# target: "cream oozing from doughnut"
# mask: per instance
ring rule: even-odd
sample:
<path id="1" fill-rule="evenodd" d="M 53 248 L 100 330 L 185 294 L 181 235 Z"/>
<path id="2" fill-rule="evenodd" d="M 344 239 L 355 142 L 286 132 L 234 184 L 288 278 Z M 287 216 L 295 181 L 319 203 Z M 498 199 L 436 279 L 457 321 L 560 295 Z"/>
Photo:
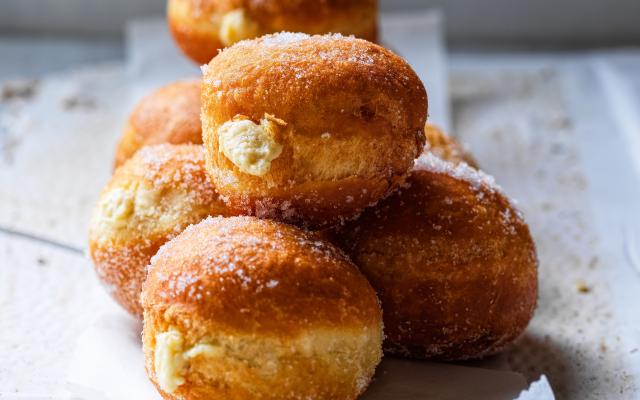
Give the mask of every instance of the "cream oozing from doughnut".
<path id="1" fill-rule="evenodd" d="M 186 350 L 184 348 L 184 337 L 177 328 L 172 328 L 167 331 L 156 335 L 156 345 L 154 353 L 154 366 L 158 379 L 158 383 L 163 390 L 169 393 L 173 392 L 181 385 L 185 383 L 184 374 L 184 369 L 189 360 L 198 357 L 216 358 L 222 355 L 221 347 L 210 344 L 200 343 Z"/>
<path id="2" fill-rule="evenodd" d="M 279 157 L 282 152 L 282 145 L 276 142 L 273 136 L 278 125 L 285 123 L 266 116 L 257 124 L 248 119 L 235 119 L 222 124 L 218 130 L 219 150 L 235 165 L 243 172 L 256 176 L 263 176 L 269 171 L 272 161 Z"/>
<path id="3" fill-rule="evenodd" d="M 109 192 L 108 192 L 100 202 L 98 206 L 99 212 L 102 217 L 102 223 L 105 225 L 109 225 L 115 229 L 126 226 L 128 217 L 134 212 L 134 194 L 122 188 L 116 188 Z"/>
<path id="4" fill-rule="evenodd" d="M 161 246 L 191 224 L 196 223 L 210 215 L 228 215 L 228 210 L 218 195 L 206 172 L 203 148 L 197 145 L 178 145 L 164 144 L 142 148 L 116 170 L 111 180 L 103 190 L 92 214 L 89 232 L 89 252 L 98 276 L 119 303 L 138 318 L 142 316 L 139 297 L 149 261 Z"/>
<path id="5" fill-rule="evenodd" d="M 404 60 L 386 49 L 366 41 L 337 34 L 312 36 L 287 32 L 240 42 L 224 50 L 204 68 L 201 115 L 208 172 L 228 207 L 243 214 L 280 220 L 313 229 L 332 226 L 354 218 L 365 209 L 401 186 L 413 162 L 423 148 L 427 101 L 426 91 L 418 76 Z M 269 117 L 273 113 L 285 124 Z M 269 139 L 282 146 L 273 146 Z"/>
<path id="6" fill-rule="evenodd" d="M 126 187 L 116 187 L 106 191 L 99 202 L 93 224 L 99 231 L 103 232 L 102 238 L 108 238 L 122 234 L 127 234 L 142 226 L 153 225 L 159 230 L 172 230 L 175 223 L 183 218 L 185 214 L 184 205 L 194 201 L 190 193 L 167 193 L 161 188 L 151 187 L 147 184 L 139 183 L 134 183 Z M 160 213 L 157 205 L 162 202 L 164 209 Z M 139 219 L 145 219 L 142 223 Z"/>
<path id="7" fill-rule="evenodd" d="M 381 357 L 382 331 L 382 315 L 375 292 L 345 254 L 318 235 L 281 223 L 249 217 L 210 218 L 187 229 L 160 249 L 150 262 L 141 301 L 144 311 L 143 346 L 147 374 L 165 399 L 205 399 L 213 398 L 236 399 L 356 399 L 366 388 Z"/>
<path id="8" fill-rule="evenodd" d="M 240 8 L 227 13 L 221 18 L 219 32 L 219 36 L 220 40 L 225 46 L 229 46 L 239 41 L 255 37 L 260 36 L 260 28 L 257 22 L 250 18 L 244 9 Z"/>
<path id="9" fill-rule="evenodd" d="M 220 334 L 212 338 L 210 342 L 199 342 L 190 347 L 185 345 L 185 336 L 175 327 L 171 327 L 155 336 L 154 361 L 154 367 L 158 383 L 161 389 L 168 393 L 172 393 L 185 383 L 189 372 L 189 367 L 196 363 L 206 363 L 216 360 L 242 360 L 247 358 L 245 352 L 256 355 L 252 359 L 260 364 L 268 371 L 275 371 L 284 360 L 279 359 L 292 351 L 304 358 L 320 357 L 325 352 L 333 353 L 345 348 L 355 348 L 359 346 L 374 346 L 380 339 L 380 332 L 365 326 L 352 336 L 326 329 L 300 335 L 294 339 L 288 339 L 286 346 L 281 338 L 273 337 L 268 337 L 257 340 L 249 335 L 230 335 Z M 366 387 L 368 380 L 367 371 L 361 371 L 362 375 L 358 377 L 357 381 Z M 265 347 L 271 349 L 272 355 L 264 354 Z"/>
<path id="10" fill-rule="evenodd" d="M 184 340 L 180 332 L 173 330 L 161 333 L 156 336 L 156 344 L 154 356 L 154 365 L 158 383 L 163 390 L 172 393 L 176 388 L 184 383 L 184 378 L 181 371 L 184 365 L 184 360 L 181 355 Z"/>
<path id="11" fill-rule="evenodd" d="M 341 33 L 347 35 L 351 35 L 375 42 L 378 37 L 378 0 L 271 0 L 267 1 L 263 0 L 167 0 L 167 20 L 170 30 L 178 45 L 188 57 L 199 64 L 209 62 L 222 49 L 243 40 L 260 37 L 265 34 L 279 32 L 305 32 L 311 34 Z"/>

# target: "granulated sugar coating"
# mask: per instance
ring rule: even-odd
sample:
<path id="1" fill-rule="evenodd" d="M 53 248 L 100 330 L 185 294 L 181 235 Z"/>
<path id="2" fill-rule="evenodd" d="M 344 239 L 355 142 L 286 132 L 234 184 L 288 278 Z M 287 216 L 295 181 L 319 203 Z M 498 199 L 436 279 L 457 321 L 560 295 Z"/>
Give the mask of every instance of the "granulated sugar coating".
<path id="1" fill-rule="evenodd" d="M 517 207 L 517 201 L 506 195 L 496 181 L 494 177 L 478 169 L 471 167 L 465 162 L 453 163 L 442 159 L 431 153 L 428 152 L 421 155 L 415 162 L 414 170 L 422 170 L 437 173 L 445 174 L 468 182 L 481 199 L 484 194 L 481 189 L 483 188 L 488 191 L 498 193 L 503 196 L 509 201 L 514 212 L 521 218 L 523 217 Z"/>
<path id="2" fill-rule="evenodd" d="M 432 172 L 446 174 L 456 178 L 464 180 L 470 183 L 476 190 L 483 186 L 492 191 L 503 192 L 493 177 L 480 170 L 471 167 L 464 162 L 454 163 L 446 161 L 430 153 L 427 153 L 420 156 L 415 162 L 414 170 L 424 170 Z"/>
<path id="3" fill-rule="evenodd" d="M 267 46 L 276 46 L 291 45 L 297 42 L 309 39 L 310 35 L 303 33 L 281 32 L 280 33 L 272 34 L 264 36 L 261 39 L 263 44 Z M 245 41 L 238 42 L 235 46 L 251 46 L 253 41 L 254 40 L 243 40 Z M 340 34 L 334 34 L 330 35 L 325 36 L 327 37 L 340 38 L 344 37 Z"/>
<path id="4" fill-rule="evenodd" d="M 364 209 L 399 187 L 423 147 L 427 104 L 426 92 L 418 76 L 404 60 L 389 50 L 367 41 L 337 34 L 311 36 L 303 34 L 281 33 L 239 43 L 226 49 L 211 61 L 204 75 L 202 121 L 208 171 L 228 206 L 244 214 L 277 219 L 310 228 L 330 227 L 355 217 Z M 276 157 L 269 157 L 269 170 L 257 176 L 242 172 L 247 168 L 219 150 L 225 147 L 219 131 L 239 118 L 257 123 L 265 118 L 279 122 L 269 129 L 271 137 L 281 151 Z"/>
<path id="5" fill-rule="evenodd" d="M 183 146 L 160 145 L 151 147 L 145 147 L 138 152 L 137 156 L 141 161 L 144 181 L 148 182 L 156 189 L 160 189 L 167 184 L 187 191 L 192 190 L 191 196 L 200 196 L 194 201 L 205 202 L 216 195 L 215 189 L 206 177 L 202 175 L 203 162 L 204 162 L 202 146 Z M 167 173 L 168 166 L 172 164 L 178 166 L 173 173 Z"/>
<path id="6" fill-rule="evenodd" d="M 535 247 L 525 222 L 491 177 L 462 163 L 456 164 L 442 160 L 429 153 L 420 157 L 407 179 L 407 185 L 372 208 L 365 211 L 359 219 L 339 229 L 336 237 L 377 291 L 382 303 L 386 335 L 385 352 L 415 358 L 454 361 L 485 357 L 502 350 L 522 333 L 532 316 L 537 298 L 537 261 Z"/>
<path id="7" fill-rule="evenodd" d="M 281 223 L 249 217 L 211 218 L 188 228 L 176 238 L 164 245 L 152 260 L 142 298 L 145 316 L 143 338 L 146 365 L 149 376 L 162 392 L 170 392 L 180 398 L 194 398 L 194 393 L 203 398 L 320 399 L 354 399 L 365 390 L 381 357 L 382 329 L 381 311 L 374 290 L 344 253 L 315 234 Z M 158 339 L 168 334 L 178 338 L 181 342 L 177 357 L 185 363 L 166 385 L 166 370 L 161 368 L 166 350 Z M 189 358 L 196 351 L 199 357 Z"/>
<path id="8" fill-rule="evenodd" d="M 166 243 L 151 260 L 152 267 L 158 258 L 172 257 L 171 251 L 186 255 L 192 252 L 201 264 L 201 272 L 214 277 L 221 282 L 227 279 L 239 282 L 242 289 L 255 290 L 260 291 L 267 287 L 277 287 L 279 281 L 260 271 L 260 264 L 248 263 L 243 258 L 243 252 L 252 249 L 257 253 L 264 251 L 275 254 L 285 254 L 292 251 L 291 245 L 308 252 L 310 257 L 314 259 L 319 267 L 309 266 L 311 268 L 320 268 L 319 265 L 326 264 L 345 263 L 348 268 L 353 268 L 347 256 L 339 249 L 311 233 L 305 233 L 294 228 L 269 221 L 247 217 L 225 218 L 220 217 L 214 218 L 210 217 L 197 224 L 188 226 L 182 233 L 180 240 L 188 243 L 188 252 L 177 248 L 175 243 Z M 189 281 L 192 273 L 188 271 L 171 277 L 160 273 L 160 280 L 176 279 L 168 285 L 172 290 L 164 295 L 171 298 L 183 296 L 186 286 L 178 283 Z M 249 223 L 263 227 L 254 233 L 246 228 Z M 234 237 L 240 229 L 245 232 L 241 242 L 236 242 Z M 268 230 L 269 235 L 265 235 L 262 231 L 273 226 L 286 228 Z M 258 273 L 265 278 L 255 279 L 251 277 Z M 187 259 L 183 262 L 194 263 L 194 259 Z M 297 234 L 292 237 L 291 232 Z"/>
<path id="9" fill-rule="evenodd" d="M 116 148 L 114 160 L 114 167 L 118 167 L 143 147 L 165 143 L 178 144 L 202 144 L 202 135 L 200 117 L 200 99 L 201 85 L 199 80 L 191 80 L 189 81 L 178 81 L 162 87 L 147 95 L 137 102 L 130 114 L 121 137 Z"/>
<path id="10" fill-rule="evenodd" d="M 431 123 L 427 123 L 425 127 L 426 144 L 423 153 L 430 153 L 444 160 L 455 163 L 465 162 L 470 166 L 476 169 L 480 169 L 477 163 L 466 147 L 450 135 Z"/>
<path id="11" fill-rule="evenodd" d="M 141 317 L 141 310 L 138 301 L 142 283 L 146 275 L 146 267 L 151 257 L 160 246 L 177 235 L 191 223 L 195 223 L 210 215 L 231 215 L 220 199 L 205 170 L 202 146 L 190 145 L 159 145 L 151 147 L 144 147 L 116 171 L 111 181 L 102 192 L 92 218 L 89 241 L 90 253 L 98 276 L 107 289 L 128 311 Z"/>

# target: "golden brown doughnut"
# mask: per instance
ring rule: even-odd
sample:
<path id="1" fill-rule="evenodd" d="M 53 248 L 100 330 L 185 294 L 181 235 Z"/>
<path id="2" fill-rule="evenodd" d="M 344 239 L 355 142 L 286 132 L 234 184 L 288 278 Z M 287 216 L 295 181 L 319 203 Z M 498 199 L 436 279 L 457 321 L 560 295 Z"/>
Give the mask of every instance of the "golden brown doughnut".
<path id="1" fill-rule="evenodd" d="M 244 39 L 252 39 L 266 34 L 284 31 L 314 34 L 337 33 L 351 35 L 372 41 L 377 41 L 377 19 L 378 15 L 377 0 L 185 0 L 168 0 L 167 11 L 167 22 L 175 40 L 183 52 L 196 63 L 202 64 L 207 63 L 222 49 Z"/>
<path id="2" fill-rule="evenodd" d="M 102 192 L 92 218 L 89 235 L 89 250 L 98 276 L 113 297 L 126 309 L 134 315 L 141 316 L 142 310 L 138 300 L 150 258 L 155 254 L 160 246 L 179 233 L 189 224 L 196 223 L 210 215 L 229 215 L 227 208 L 219 198 L 205 170 L 202 145 L 158 145 L 143 148 L 117 170 L 111 180 Z"/>
<path id="3" fill-rule="evenodd" d="M 488 176 L 462 163 L 457 165 L 443 161 L 431 154 L 422 155 L 408 180 L 409 187 L 402 189 L 362 215 L 360 219 L 343 228 L 338 234 L 340 242 L 377 291 L 382 303 L 386 338 L 385 351 L 392 354 L 416 358 L 427 358 L 451 361 L 478 358 L 498 352 L 521 334 L 533 315 L 537 296 L 537 259 L 535 247 L 527 226 L 518 212 Z"/>
<path id="4" fill-rule="evenodd" d="M 281 33 L 239 43 L 225 50 L 204 69 L 202 121 L 208 169 L 222 197 L 231 208 L 245 214 L 277 219 L 314 228 L 330 226 L 353 217 L 400 185 L 414 161 L 423 149 L 427 99 L 424 87 L 415 73 L 405 61 L 388 50 L 367 41 L 335 35 L 311 36 L 303 34 Z"/>
<path id="5" fill-rule="evenodd" d="M 448 135 L 443 131 L 434 125 L 427 123 L 425 126 L 426 143 L 424 152 L 429 152 L 442 159 L 456 164 L 464 162 L 476 169 L 478 169 L 477 163 L 475 160 L 456 139 Z"/>
<path id="6" fill-rule="evenodd" d="M 200 99 L 201 89 L 200 80 L 193 80 L 174 83 L 161 88 L 140 100 L 129 117 L 122 137 L 117 147 L 115 156 L 114 167 L 120 166 L 143 146 L 166 143 L 175 144 L 202 144 L 202 132 L 200 118 L 200 112 L 201 104 Z"/>
<path id="7" fill-rule="evenodd" d="M 247 399 L 354 399 L 365 390 L 381 357 L 382 331 L 381 310 L 374 290 L 344 253 L 315 235 L 278 222 L 247 217 L 220 218 L 210 218 L 189 228 L 162 247 L 152 260 L 142 296 L 144 311 L 143 346 L 147 373 L 165 399 L 199 400 L 210 399 L 242 400 Z"/>

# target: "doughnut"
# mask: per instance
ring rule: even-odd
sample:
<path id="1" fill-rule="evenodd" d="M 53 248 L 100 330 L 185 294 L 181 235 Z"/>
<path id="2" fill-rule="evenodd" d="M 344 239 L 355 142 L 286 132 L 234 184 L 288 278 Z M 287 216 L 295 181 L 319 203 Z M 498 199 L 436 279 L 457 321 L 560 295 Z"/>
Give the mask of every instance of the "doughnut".
<path id="1" fill-rule="evenodd" d="M 179 233 L 190 224 L 196 223 L 210 215 L 230 215 L 225 205 L 219 198 L 205 170 L 203 150 L 201 145 L 170 145 L 166 144 L 143 148 L 116 170 L 111 180 L 102 191 L 92 216 L 89 232 L 89 252 L 99 279 L 118 303 L 135 316 L 142 316 L 142 310 L 139 300 L 142 284 L 146 276 L 146 268 L 152 256 L 156 253 L 160 246 Z"/>
<path id="2" fill-rule="evenodd" d="M 314 34 L 337 33 L 351 35 L 372 41 L 377 41 L 377 26 L 378 8 L 376 0 L 188 0 L 168 0 L 167 9 L 167 21 L 171 32 L 180 49 L 191 59 L 198 64 L 208 63 L 222 49 L 242 40 L 255 38 L 266 34 L 284 31 Z"/>
<path id="3" fill-rule="evenodd" d="M 432 153 L 437 157 L 450 162 L 457 164 L 464 162 L 473 168 L 478 169 L 477 163 L 475 160 L 456 139 L 450 136 L 434 125 L 427 123 L 425 126 L 426 143 L 424 152 Z"/>
<path id="4" fill-rule="evenodd" d="M 117 146 L 114 163 L 114 167 L 120 166 L 143 146 L 166 143 L 177 144 L 202 144 L 202 134 L 200 118 L 200 96 L 201 88 L 199 80 L 174 82 L 146 96 L 138 102 L 128 119 L 122 136 Z"/>
<path id="5" fill-rule="evenodd" d="M 382 319 L 380 306 L 373 288 L 343 252 L 313 234 L 279 222 L 248 217 L 216 217 L 192 226 L 163 246 L 152 259 L 141 298 L 144 311 L 143 346 L 147 374 L 165 399 L 199 400 L 204 399 L 354 399 L 365 390 L 382 355 Z"/>
<path id="6" fill-rule="evenodd" d="M 405 61 L 388 50 L 364 40 L 339 35 L 311 36 L 299 33 L 281 33 L 238 43 L 220 53 L 204 70 L 202 102 L 203 139 L 206 151 L 207 167 L 222 197 L 230 208 L 246 215 L 275 219 L 313 229 L 331 226 L 355 217 L 364 209 L 400 186 L 424 145 L 424 130 L 427 108 L 427 96 L 421 81 Z"/>
<path id="7" fill-rule="evenodd" d="M 420 157 L 408 180 L 408 186 L 379 203 L 377 207 L 364 212 L 360 219 L 347 225 L 337 233 L 338 241 L 375 288 L 382 303 L 386 338 L 384 349 L 386 353 L 411 358 L 450 361 L 481 358 L 498 352 L 518 337 L 527 326 L 534 312 L 537 296 L 537 259 L 535 246 L 527 226 L 518 212 L 489 176 L 462 163 L 456 165 L 428 154 Z"/>

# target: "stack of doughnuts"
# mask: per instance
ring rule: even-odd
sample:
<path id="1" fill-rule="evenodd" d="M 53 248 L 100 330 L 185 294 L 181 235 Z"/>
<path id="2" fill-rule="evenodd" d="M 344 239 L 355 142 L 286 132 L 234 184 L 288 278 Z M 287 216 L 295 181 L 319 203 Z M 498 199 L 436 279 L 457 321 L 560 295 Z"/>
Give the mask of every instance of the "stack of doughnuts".
<path id="1" fill-rule="evenodd" d="M 400 186 L 413 162 L 424 146 L 424 130 L 427 106 L 426 92 L 419 78 L 405 61 L 388 50 L 367 41 L 339 35 L 313 36 L 302 34 L 283 33 L 240 43 L 223 51 L 205 69 L 203 81 L 202 110 L 203 137 L 209 173 L 228 206 L 238 212 L 281 220 L 310 228 L 326 228 L 352 218 Z"/>
<path id="2" fill-rule="evenodd" d="M 472 157 L 454 139 L 427 123 L 427 93 L 419 78 L 403 59 L 373 42 L 337 34 L 277 33 L 239 42 L 226 49 L 204 66 L 202 81 L 171 85 L 142 100 L 131 116 L 117 151 L 115 174 L 100 196 L 90 227 L 90 254 L 100 280 L 124 308 L 143 321 L 143 348 L 147 374 L 164 399 L 355 399 L 365 391 L 383 355 L 449 361 L 481 358 L 500 351 L 522 334 L 534 312 L 537 295 L 537 262 L 535 246 L 523 217 L 491 177 L 480 171 Z M 217 34 L 225 14 L 237 9 L 263 32 L 303 23 L 302 9 L 322 15 L 310 31 L 346 24 L 352 14 L 365 18 L 370 1 L 319 1 L 308 7 L 306 1 L 205 1 L 177 0 L 169 2 L 169 21 L 193 49 L 201 42 L 185 35 Z M 201 22 L 181 20 L 200 6 Z M 336 12 L 334 24 L 322 19 Z"/>

